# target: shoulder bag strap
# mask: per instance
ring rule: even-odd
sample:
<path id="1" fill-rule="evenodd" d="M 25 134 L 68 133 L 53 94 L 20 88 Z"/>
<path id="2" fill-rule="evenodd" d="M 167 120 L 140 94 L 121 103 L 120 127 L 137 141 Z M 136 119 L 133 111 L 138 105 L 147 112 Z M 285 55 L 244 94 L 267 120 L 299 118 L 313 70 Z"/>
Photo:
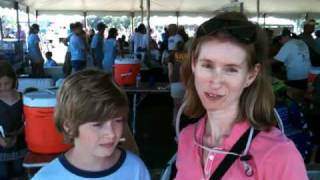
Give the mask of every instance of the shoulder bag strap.
<path id="1" fill-rule="evenodd" d="M 232 165 L 239 156 L 233 155 L 228 153 L 219 165 L 213 174 L 211 175 L 210 180 L 220 180 Z M 246 143 L 250 133 L 250 129 L 252 128 L 248 128 L 248 129 L 240 138 L 236 143 L 231 149 L 230 152 L 235 152 L 233 153 L 241 154 L 244 150 L 246 146 Z M 254 129 L 254 131 L 252 139 L 253 140 L 260 131 Z"/>

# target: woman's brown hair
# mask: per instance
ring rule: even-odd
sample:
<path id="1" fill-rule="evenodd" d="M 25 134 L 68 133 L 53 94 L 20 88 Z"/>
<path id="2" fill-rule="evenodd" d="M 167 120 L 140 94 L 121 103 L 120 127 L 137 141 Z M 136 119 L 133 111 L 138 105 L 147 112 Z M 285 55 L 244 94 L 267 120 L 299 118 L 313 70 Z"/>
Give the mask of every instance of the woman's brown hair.
<path id="1" fill-rule="evenodd" d="M 185 110 L 186 114 L 194 118 L 198 118 L 206 113 L 198 95 L 194 83 L 194 76 L 191 65 L 197 63 L 197 59 L 202 46 L 206 42 L 214 40 L 220 40 L 229 41 L 243 48 L 247 53 L 247 63 L 250 71 L 257 65 L 260 65 L 260 70 L 254 82 L 243 91 L 240 97 L 240 107 L 239 119 L 243 120 L 247 119 L 254 128 L 261 130 L 267 130 L 275 125 L 275 120 L 273 115 L 274 97 L 271 84 L 271 79 L 268 73 L 267 52 L 268 52 L 267 45 L 266 36 L 261 28 L 257 25 L 249 21 L 245 15 L 237 12 L 226 12 L 218 15 L 202 24 L 198 29 L 194 38 L 191 49 L 189 53 L 189 58 L 187 62 L 183 64 L 181 74 L 182 80 L 186 88 L 185 101 L 186 105 Z"/>

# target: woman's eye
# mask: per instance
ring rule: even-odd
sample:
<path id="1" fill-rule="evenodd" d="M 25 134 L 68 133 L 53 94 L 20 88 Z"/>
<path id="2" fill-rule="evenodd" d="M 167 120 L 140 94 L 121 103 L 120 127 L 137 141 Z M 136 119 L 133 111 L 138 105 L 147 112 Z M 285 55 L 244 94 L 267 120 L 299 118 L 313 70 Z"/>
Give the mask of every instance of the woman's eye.
<path id="1" fill-rule="evenodd" d="M 239 72 L 237 71 L 239 70 L 233 67 L 229 67 L 225 69 L 227 70 L 225 71 L 233 73 L 235 72 Z"/>
<path id="2" fill-rule="evenodd" d="M 212 68 L 212 65 L 207 63 L 205 63 L 201 65 L 202 67 L 207 68 Z"/>

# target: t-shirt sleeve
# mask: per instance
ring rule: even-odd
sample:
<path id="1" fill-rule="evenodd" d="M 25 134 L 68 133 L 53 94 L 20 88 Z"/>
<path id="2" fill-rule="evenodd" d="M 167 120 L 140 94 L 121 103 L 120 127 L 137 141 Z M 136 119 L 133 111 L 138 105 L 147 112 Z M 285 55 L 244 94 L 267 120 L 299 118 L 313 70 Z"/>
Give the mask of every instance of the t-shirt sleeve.
<path id="1" fill-rule="evenodd" d="M 31 180 L 46 180 L 57 179 L 57 177 L 61 176 L 63 169 L 60 168 L 62 167 L 58 160 L 58 158 L 57 158 L 53 160 L 48 164 L 44 166 L 33 176 Z"/>
<path id="2" fill-rule="evenodd" d="M 139 172 L 140 175 L 139 180 L 151 180 L 151 178 L 149 172 L 144 164 L 143 163 L 140 167 L 140 174 Z"/>
<path id="3" fill-rule="evenodd" d="M 293 143 L 289 142 L 280 145 L 272 150 L 265 160 L 264 167 L 263 175 L 262 179 L 281 179 L 286 180 L 284 179 L 297 180 L 306 180 L 308 179 L 305 165 L 303 159 Z"/>
<path id="4" fill-rule="evenodd" d="M 131 179 L 136 180 L 151 180 L 151 178 L 148 170 L 144 163 L 139 157 L 132 153 L 128 151 L 127 152 L 127 156 L 128 154 L 131 163 L 129 164 L 131 173 L 132 171 L 135 172 L 135 173 L 131 175 Z"/>
<path id="5" fill-rule="evenodd" d="M 283 62 L 283 64 L 286 60 L 287 61 L 290 50 L 290 47 L 288 43 L 287 43 L 283 45 L 277 54 L 274 58 L 275 59 L 278 61 Z"/>

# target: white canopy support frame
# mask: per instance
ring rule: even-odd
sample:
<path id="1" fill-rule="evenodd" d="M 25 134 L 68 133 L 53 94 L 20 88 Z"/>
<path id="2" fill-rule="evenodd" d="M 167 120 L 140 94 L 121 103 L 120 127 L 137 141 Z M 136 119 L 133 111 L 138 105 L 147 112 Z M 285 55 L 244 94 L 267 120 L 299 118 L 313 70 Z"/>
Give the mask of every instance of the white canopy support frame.
<path id="1" fill-rule="evenodd" d="M 40 14 L 54 11 L 63 13 L 68 12 L 81 12 L 85 11 L 89 13 L 91 11 L 114 12 L 121 12 L 122 14 L 132 12 L 141 12 L 140 4 L 141 0 L 80 0 L 53 0 L 16 0 L 19 4 L 27 6 L 34 10 L 38 10 Z M 182 15 L 186 14 L 187 15 L 195 13 L 208 14 L 214 14 L 233 1 L 229 0 L 221 0 L 217 1 L 207 0 L 200 0 L 196 1 L 192 0 L 150 0 L 151 5 L 152 3 L 151 13 L 173 14 L 178 11 Z M 259 2 L 260 14 L 266 13 L 269 14 L 276 14 L 284 16 L 289 16 L 297 14 L 301 14 L 298 17 L 307 12 L 311 14 L 315 14 L 319 15 L 320 11 L 320 1 L 318 0 L 276 0 L 263 0 Z M 257 0 L 238 0 L 245 3 L 244 13 L 248 14 L 257 14 Z M 0 7 L 9 7 L 13 8 L 13 0 L 0 0 Z"/>

